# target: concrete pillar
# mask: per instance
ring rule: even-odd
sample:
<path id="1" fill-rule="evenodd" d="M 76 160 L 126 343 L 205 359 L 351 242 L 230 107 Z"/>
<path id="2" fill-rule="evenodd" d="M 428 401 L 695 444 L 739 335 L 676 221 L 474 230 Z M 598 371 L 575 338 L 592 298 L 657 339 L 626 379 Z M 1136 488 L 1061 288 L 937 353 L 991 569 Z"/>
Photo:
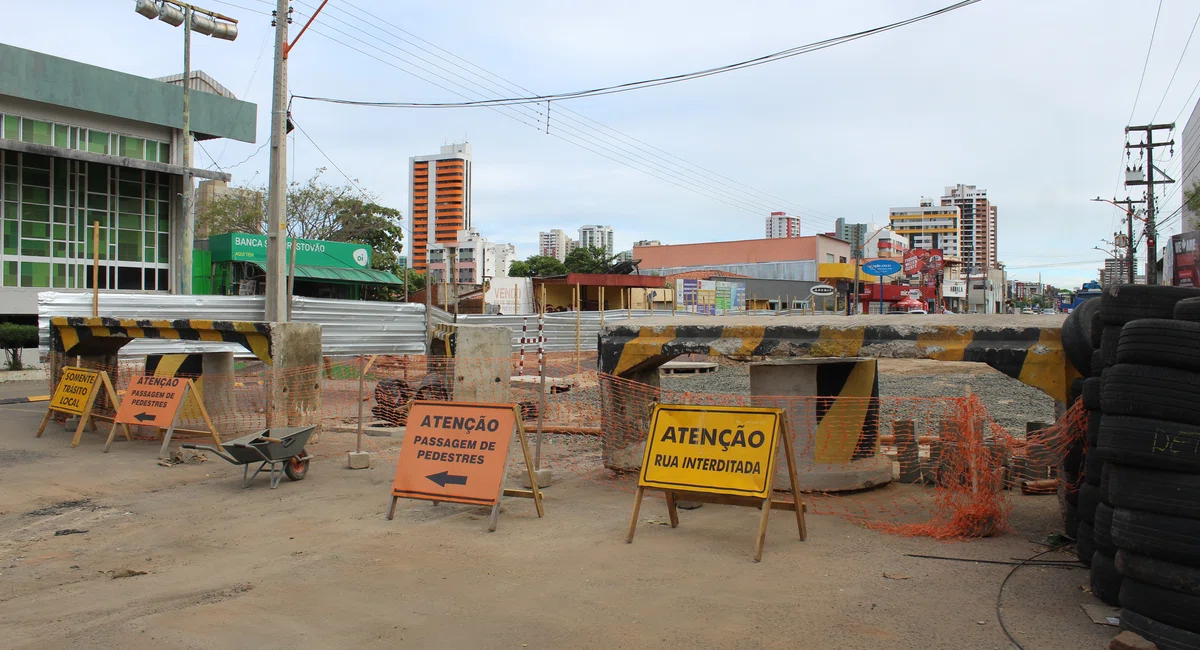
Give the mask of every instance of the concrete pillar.
<path id="1" fill-rule="evenodd" d="M 602 460 L 606 468 L 621 471 L 636 471 L 640 468 L 644 452 L 646 437 L 650 428 L 651 405 L 659 401 L 660 388 L 658 367 L 626 373 L 620 380 L 600 380 L 601 400 Z"/>
<path id="2" fill-rule="evenodd" d="M 879 452 L 878 435 L 878 402 L 870 398 L 877 398 L 877 363 L 875 359 L 851 358 L 789 358 L 750 364 L 750 391 L 754 405 L 783 408 L 792 430 L 799 486 L 805 490 L 839 491 L 861 489 L 889 483 L 893 478 L 891 460 Z M 787 485 L 786 463 L 782 453 L 777 462 L 776 486 Z M 817 398 L 827 398 L 819 403 Z"/>
<path id="3" fill-rule="evenodd" d="M 510 390 L 512 345 L 512 333 L 508 328 L 499 326 L 467 325 L 460 324 L 455 327 L 454 358 L 449 371 L 453 372 L 452 388 L 452 400 L 462 402 L 502 404 L 511 402 Z"/>
<path id="4" fill-rule="evenodd" d="M 205 408 L 223 440 L 229 432 L 231 417 L 238 407 L 233 398 L 234 380 L 235 382 L 234 356 L 232 352 L 202 353 L 203 400 Z"/>
<path id="5" fill-rule="evenodd" d="M 321 410 L 321 374 L 322 362 L 321 329 L 320 324 L 288 322 L 271 324 L 271 344 L 272 362 L 267 403 L 268 426 L 274 427 L 319 425 Z"/>

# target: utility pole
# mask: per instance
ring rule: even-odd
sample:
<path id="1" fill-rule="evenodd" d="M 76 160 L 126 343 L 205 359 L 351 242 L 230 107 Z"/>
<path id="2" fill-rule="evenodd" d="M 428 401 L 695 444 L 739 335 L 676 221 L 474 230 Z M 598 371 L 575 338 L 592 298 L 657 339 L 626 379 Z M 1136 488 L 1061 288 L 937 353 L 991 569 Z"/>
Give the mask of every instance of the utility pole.
<path id="1" fill-rule="evenodd" d="M 1140 144 L 1125 143 L 1126 149 L 1144 149 L 1146 156 L 1146 178 L 1143 180 L 1131 175 L 1132 170 L 1127 169 L 1126 186 L 1135 185 L 1147 185 L 1146 200 L 1147 210 L 1145 232 L 1147 247 L 1146 280 L 1148 285 L 1158 284 L 1156 264 L 1157 260 L 1157 247 L 1156 214 L 1154 196 L 1155 184 L 1166 184 L 1176 182 L 1163 171 L 1155 167 L 1153 159 L 1155 148 L 1170 146 L 1173 154 L 1174 139 L 1164 142 L 1154 142 L 1155 131 L 1174 129 L 1174 123 L 1125 127 L 1125 134 L 1136 131 L 1145 133 L 1145 141 Z M 1163 179 L 1155 180 L 1155 172 L 1162 175 Z"/>
<path id="2" fill-rule="evenodd" d="M 1091 200 L 1095 202 L 1105 202 L 1124 209 L 1126 213 L 1127 238 L 1125 245 L 1115 244 L 1117 248 L 1124 248 L 1126 252 L 1127 276 L 1127 284 L 1135 284 L 1135 242 L 1133 228 L 1133 221 L 1137 217 L 1132 205 L 1145 201 L 1135 201 L 1128 198 L 1121 201 L 1097 198 Z"/>
<path id="3" fill-rule="evenodd" d="M 287 294 L 286 253 L 287 231 L 285 208 L 286 196 L 286 164 L 287 144 L 286 139 L 288 26 L 291 18 L 288 0 L 277 0 L 277 7 L 273 14 L 273 23 L 275 27 L 275 47 L 268 202 L 266 290 L 265 317 L 268 322 L 283 322 L 287 320 L 289 298 Z"/>

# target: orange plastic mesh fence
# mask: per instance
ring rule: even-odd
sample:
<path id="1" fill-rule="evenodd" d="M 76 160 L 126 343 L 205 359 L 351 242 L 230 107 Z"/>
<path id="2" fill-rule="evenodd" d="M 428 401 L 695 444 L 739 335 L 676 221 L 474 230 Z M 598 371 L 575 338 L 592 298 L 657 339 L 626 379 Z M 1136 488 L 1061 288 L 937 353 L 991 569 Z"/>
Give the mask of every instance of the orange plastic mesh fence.
<path id="1" fill-rule="evenodd" d="M 327 357 L 321 366 L 276 371 L 258 361 L 239 362 L 232 376 L 197 376 L 206 408 L 224 440 L 271 426 L 322 425 L 309 450 L 315 457 L 341 457 L 358 446 L 382 456 L 377 462 L 395 461 L 403 438 L 395 428 L 404 426 L 410 399 L 511 402 L 519 405 L 532 443 L 539 415 L 544 432 L 540 465 L 621 490 L 632 490 L 648 431 L 650 409 L 654 403 L 723 406 L 772 406 L 786 410 L 802 485 L 819 482 L 817 474 L 856 470 L 864 466 L 883 467 L 885 475 L 900 477 L 886 488 L 841 494 L 814 492 L 807 496 L 810 512 L 835 514 L 888 533 L 951 539 L 999 533 L 1007 528 L 1012 490 L 1025 481 L 1050 479 L 1067 453 L 1077 450 L 1086 430 L 1086 412 L 1078 404 L 1051 427 L 1025 436 L 1009 432 L 991 420 L 980 398 L 970 395 L 939 398 L 751 396 L 744 394 L 690 392 L 660 388 L 595 371 L 595 354 L 554 353 L 545 355 L 546 392 L 542 400 L 536 358 L 526 357 L 522 376 L 518 357 L 495 359 L 456 359 L 429 356 Z M 108 371 L 120 396 L 133 376 L 147 372 L 144 361 L 125 361 L 99 366 Z M 190 407 L 182 414 L 180 427 L 203 428 L 198 410 Z M 278 410 L 267 409 L 270 395 L 277 395 Z M 139 437 L 155 439 L 157 432 L 143 429 Z M 366 436 L 358 441 L 359 411 Z M 60 368 L 67 359 L 53 359 L 49 367 Z M 780 475 L 776 487 L 787 485 Z"/>

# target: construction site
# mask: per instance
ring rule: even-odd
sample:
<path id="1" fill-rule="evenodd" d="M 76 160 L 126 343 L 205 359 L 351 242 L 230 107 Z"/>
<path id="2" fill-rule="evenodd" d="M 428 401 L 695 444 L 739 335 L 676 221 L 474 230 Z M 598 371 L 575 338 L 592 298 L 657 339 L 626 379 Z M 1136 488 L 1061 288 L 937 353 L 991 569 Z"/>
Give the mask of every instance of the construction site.
<path id="1" fill-rule="evenodd" d="M 1077 550 L 1089 416 L 1078 359 L 1075 317 L 829 317 L 767 313 L 707 318 L 609 312 L 588 321 L 574 313 L 527 317 L 462 317 L 393 306 L 393 333 L 340 339 L 337 319 L 321 324 L 55 316 L 47 318 L 47 376 L 0 385 L 7 426 L 0 446 L 4 595 L 0 627 L 10 647 L 112 646 L 135 647 L 291 646 L 518 647 L 1103 647 L 1116 633 L 1120 609 L 1103 602 Z M 705 428 L 662 429 L 671 408 L 698 415 Z M 776 416 L 776 428 L 721 424 L 720 417 Z M 419 353 L 353 353 L 346 346 L 402 346 L 414 343 Z M 235 346 L 241 352 L 163 352 L 198 343 Z M 487 494 L 463 491 L 482 479 L 484 466 L 497 472 Z M 78 408 L 59 390 L 80 381 Z M 162 422 L 149 420 L 159 403 L 170 408 Z"/>

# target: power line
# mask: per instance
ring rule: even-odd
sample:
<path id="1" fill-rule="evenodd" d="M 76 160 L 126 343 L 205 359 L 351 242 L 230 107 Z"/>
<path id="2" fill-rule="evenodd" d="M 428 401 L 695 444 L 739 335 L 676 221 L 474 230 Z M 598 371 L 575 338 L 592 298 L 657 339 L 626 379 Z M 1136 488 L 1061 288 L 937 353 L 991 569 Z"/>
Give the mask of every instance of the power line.
<path id="1" fill-rule="evenodd" d="M 1200 13 L 1198 13 L 1196 18 L 1193 23 L 1191 30 L 1175 67 L 1162 97 L 1155 112 L 1150 121 L 1153 123 L 1167 96 L 1182 62 L 1187 51 L 1197 26 L 1200 22 Z"/>
<path id="2" fill-rule="evenodd" d="M 488 99 L 463 102 L 419 103 L 411 102 L 375 102 L 303 95 L 295 95 L 296 98 L 330 103 L 391 108 L 456 108 L 540 103 L 570 100 L 638 90 L 702 78 L 766 64 L 821 50 L 923 21 L 975 4 L 982 0 L 962 0 L 951 5 L 924 14 L 881 26 L 794 47 L 738 62 L 691 72 L 589 89 L 544 95 Z"/>
<path id="3" fill-rule="evenodd" d="M 1131 123 L 1133 118 L 1143 85 L 1148 64 L 1154 41 L 1163 0 L 1159 0 L 1151 35 L 1146 54 L 1142 71 L 1134 101 L 1129 118 L 1127 119 L 1127 123 Z"/>
<path id="4" fill-rule="evenodd" d="M 566 131 L 572 138 L 565 137 L 556 133 L 549 134 L 561 139 L 647 174 L 710 198 L 719 200 L 729 205 L 757 214 L 778 209 L 778 205 L 764 203 L 757 197 L 747 198 L 739 196 L 730 191 L 708 186 L 709 180 L 698 175 L 696 176 L 707 184 L 703 185 L 685 175 L 690 172 L 680 173 L 671 169 L 660 169 L 661 165 L 656 166 L 641 155 L 624 150 L 618 150 L 608 146 L 609 142 L 599 140 L 588 133 L 573 127 L 564 128 L 561 122 L 557 130 Z M 330 29 L 347 38 L 379 52 L 384 55 L 409 64 L 443 81 L 473 93 L 478 91 L 418 64 L 413 63 L 395 54 L 386 51 L 373 44 L 367 42 L 334 26 L 324 25 Z M 426 78 L 409 70 L 398 66 L 377 56 L 327 34 L 314 26 L 313 32 L 360 53 L 460 96 L 466 97 L 463 93 Z M 624 159 L 618 159 L 598 151 L 574 139 L 583 139 L 596 146 Z M 541 131 L 540 125 L 535 125 L 522 118 L 532 116 L 511 114 L 510 117 Z M 372 37 L 397 50 L 412 55 L 409 51 L 399 48 L 372 35 Z M 683 185 L 659 175 L 656 171 L 670 176 L 688 185 Z M 516 111 L 522 108 L 529 111 L 531 107 L 507 107 L 507 111 Z M 469 82 L 465 77 L 448 70 L 450 74 Z M 340 19 L 336 20 L 352 29 L 357 29 Z M 741 203 L 749 203 L 753 208 L 748 208 Z M 500 107 L 493 107 L 493 111 L 500 112 Z M 578 121 L 572 120 L 576 124 L 584 125 Z M 440 69 L 447 70 L 441 66 L 436 66 Z M 417 57 L 427 62 L 423 57 Z M 725 199 L 740 202 L 735 203 Z"/>

